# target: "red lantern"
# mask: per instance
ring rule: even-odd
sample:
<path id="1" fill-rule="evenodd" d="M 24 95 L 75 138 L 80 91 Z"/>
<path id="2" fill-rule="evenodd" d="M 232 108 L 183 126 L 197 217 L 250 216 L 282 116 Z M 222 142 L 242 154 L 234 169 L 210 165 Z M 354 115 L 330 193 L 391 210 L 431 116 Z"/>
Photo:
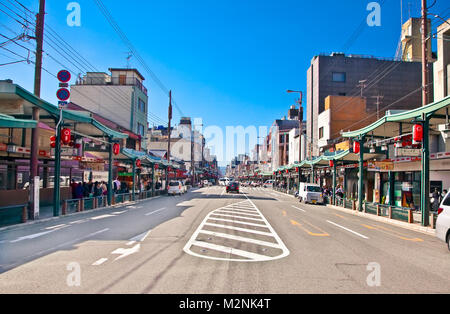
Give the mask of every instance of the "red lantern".
<path id="1" fill-rule="evenodd" d="M 354 142 L 353 143 L 353 153 L 355 154 L 359 154 L 360 152 L 360 143 L 356 141 Z"/>
<path id="2" fill-rule="evenodd" d="M 413 139 L 414 143 L 421 143 L 423 140 L 423 136 L 424 134 L 423 130 L 423 126 L 419 124 L 415 124 L 413 128 Z"/>
<path id="3" fill-rule="evenodd" d="M 136 161 L 136 166 L 140 168 L 141 166 L 141 160 L 139 159 L 137 160 Z"/>
<path id="4" fill-rule="evenodd" d="M 155 164 L 155 169 L 158 169 L 159 167 L 159 165 L 157 164 Z"/>
<path id="5" fill-rule="evenodd" d="M 287 175 L 289 172 L 289 170 L 286 170 Z"/>
<path id="6" fill-rule="evenodd" d="M 296 171 L 298 174 L 300 169 L 298 167 L 297 166 Z"/>
<path id="7" fill-rule="evenodd" d="M 120 152 L 120 145 L 117 143 L 116 142 L 113 146 L 113 153 L 114 155 L 118 155 Z"/>
<path id="8" fill-rule="evenodd" d="M 57 140 L 56 136 L 51 136 L 50 139 L 50 146 L 51 148 L 55 148 L 56 146 L 56 138 Z"/>
<path id="9" fill-rule="evenodd" d="M 61 140 L 63 144 L 68 145 L 71 141 L 71 130 L 67 128 L 66 128 L 62 130 Z"/>
<path id="10" fill-rule="evenodd" d="M 334 161 L 332 160 L 331 159 L 329 163 L 330 167 L 334 167 Z"/>

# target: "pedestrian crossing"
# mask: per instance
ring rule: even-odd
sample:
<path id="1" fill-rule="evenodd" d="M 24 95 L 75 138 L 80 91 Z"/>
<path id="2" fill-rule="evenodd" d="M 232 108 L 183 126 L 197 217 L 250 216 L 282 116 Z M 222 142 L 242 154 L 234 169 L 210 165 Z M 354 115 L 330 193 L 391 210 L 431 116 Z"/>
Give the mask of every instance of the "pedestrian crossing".
<path id="1" fill-rule="evenodd" d="M 259 262 L 280 259 L 291 254 L 275 231 L 260 211 L 250 199 L 246 200 L 219 208 L 209 213 L 205 218 L 184 247 L 186 253 L 196 257 L 214 260 L 224 261 L 245 262 Z"/>

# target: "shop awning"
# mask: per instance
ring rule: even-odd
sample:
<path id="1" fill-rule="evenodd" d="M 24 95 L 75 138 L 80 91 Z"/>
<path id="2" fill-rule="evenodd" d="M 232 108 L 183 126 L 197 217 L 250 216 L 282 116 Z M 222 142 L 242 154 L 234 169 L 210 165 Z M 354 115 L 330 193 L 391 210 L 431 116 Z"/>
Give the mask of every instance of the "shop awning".
<path id="1" fill-rule="evenodd" d="M 60 111 L 58 107 L 37 97 L 23 88 L 15 84 L 8 82 L 0 82 L 0 102 L 3 113 L 12 116 L 17 119 L 29 120 L 32 116 L 33 107 L 41 108 L 39 120 L 54 129 L 60 116 Z M 116 139 L 123 139 L 128 138 L 127 134 L 121 133 L 108 128 L 92 117 L 92 114 L 89 112 L 62 110 L 62 117 L 64 121 L 64 126 L 69 127 L 75 131 L 89 136 L 101 138 L 102 137 L 110 137 Z"/>
<path id="2" fill-rule="evenodd" d="M 27 120 L 17 119 L 11 116 L 3 114 L 0 114 L 0 128 L 36 128 L 37 124 L 37 122 L 33 120 Z"/>
<path id="3" fill-rule="evenodd" d="M 413 125 L 424 116 L 431 118 L 430 125 L 431 130 L 438 131 L 438 126 L 447 123 L 448 108 L 450 105 L 450 95 L 442 100 L 431 104 L 408 111 L 387 115 L 379 120 L 368 126 L 359 130 L 349 132 L 345 132 L 341 135 L 346 138 L 355 138 L 366 135 L 374 136 L 378 137 L 391 138 L 399 135 L 400 131 L 400 125 L 402 125 L 402 130 L 409 130 L 412 132 Z"/>

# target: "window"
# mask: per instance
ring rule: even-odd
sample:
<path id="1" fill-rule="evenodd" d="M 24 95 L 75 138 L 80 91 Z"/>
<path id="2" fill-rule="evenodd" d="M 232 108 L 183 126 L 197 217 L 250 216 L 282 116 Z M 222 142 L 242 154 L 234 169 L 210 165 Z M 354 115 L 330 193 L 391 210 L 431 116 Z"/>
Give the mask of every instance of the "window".
<path id="1" fill-rule="evenodd" d="M 138 134 L 142 136 L 143 137 L 145 136 L 145 132 L 144 125 L 143 125 L 139 123 L 137 124 L 138 128 Z"/>
<path id="2" fill-rule="evenodd" d="M 346 73 L 342 72 L 333 72 L 332 74 L 332 78 L 333 82 L 346 82 Z"/>
<path id="3" fill-rule="evenodd" d="M 321 127 L 319 130 L 319 139 L 322 139 L 324 136 L 324 127 Z"/>
<path id="4" fill-rule="evenodd" d="M 138 107 L 139 111 L 140 111 L 144 113 L 146 112 L 146 104 L 144 100 L 143 102 L 143 100 L 139 98 L 138 101 Z"/>

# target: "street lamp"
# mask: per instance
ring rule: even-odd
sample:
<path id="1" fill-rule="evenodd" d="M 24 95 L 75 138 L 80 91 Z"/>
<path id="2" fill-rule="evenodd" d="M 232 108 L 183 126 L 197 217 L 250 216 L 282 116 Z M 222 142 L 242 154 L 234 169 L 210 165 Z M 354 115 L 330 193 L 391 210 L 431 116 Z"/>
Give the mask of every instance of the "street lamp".
<path id="1" fill-rule="evenodd" d="M 300 94 L 300 98 L 296 101 L 299 106 L 299 151 L 299 162 L 303 161 L 302 160 L 302 156 L 301 151 L 302 143 L 303 123 L 303 106 L 302 108 L 303 102 L 303 92 L 301 91 L 287 90 L 287 93 L 298 93 Z"/>

